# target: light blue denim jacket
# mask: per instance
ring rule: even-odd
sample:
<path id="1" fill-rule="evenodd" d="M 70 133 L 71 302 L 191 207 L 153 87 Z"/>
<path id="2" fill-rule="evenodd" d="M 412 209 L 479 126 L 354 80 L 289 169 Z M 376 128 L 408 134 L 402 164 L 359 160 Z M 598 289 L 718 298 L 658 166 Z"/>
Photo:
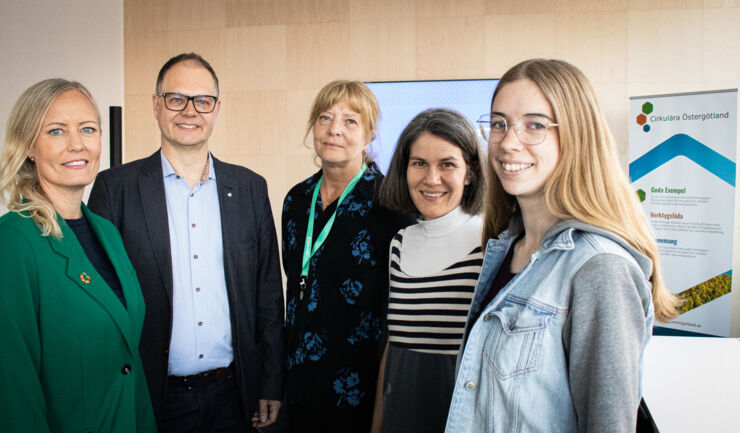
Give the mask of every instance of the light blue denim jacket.
<path id="1" fill-rule="evenodd" d="M 641 374 L 644 351 L 651 334 L 654 317 L 649 279 L 653 263 L 612 232 L 573 220 L 561 220 L 545 233 L 540 250 L 534 253 L 529 262 L 496 296 L 488 306 L 481 304 L 512 242 L 521 230 L 521 221 L 516 217 L 499 238 L 489 240 L 468 320 L 481 308 L 482 313 L 468 334 L 458 356 L 457 376 L 446 428 L 446 433 L 516 432 L 634 432 L 638 407 L 641 396 Z"/>

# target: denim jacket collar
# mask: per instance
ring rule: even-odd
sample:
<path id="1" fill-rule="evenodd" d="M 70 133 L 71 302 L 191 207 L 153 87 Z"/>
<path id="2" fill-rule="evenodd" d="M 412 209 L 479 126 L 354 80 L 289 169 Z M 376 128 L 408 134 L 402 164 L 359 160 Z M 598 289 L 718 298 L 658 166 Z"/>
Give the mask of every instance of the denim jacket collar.
<path id="1" fill-rule="evenodd" d="M 546 231 L 541 244 L 541 249 L 534 254 L 544 254 L 553 250 L 572 250 L 575 245 L 573 234 L 576 230 L 593 233 L 607 238 L 617 243 L 628 252 L 637 262 L 641 270 L 648 280 L 652 274 L 652 261 L 619 236 L 608 230 L 574 219 L 560 219 Z M 510 244 L 523 230 L 521 215 L 517 214 L 511 220 L 506 230 L 500 233 L 497 239 L 490 239 L 486 246 L 486 253 L 490 247 L 494 251 L 508 250 Z"/>

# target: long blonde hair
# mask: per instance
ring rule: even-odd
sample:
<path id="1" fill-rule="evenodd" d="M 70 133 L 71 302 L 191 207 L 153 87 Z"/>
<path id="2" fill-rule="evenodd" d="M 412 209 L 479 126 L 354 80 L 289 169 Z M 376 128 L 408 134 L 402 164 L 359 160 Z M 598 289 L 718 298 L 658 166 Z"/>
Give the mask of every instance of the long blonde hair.
<path id="1" fill-rule="evenodd" d="M 35 163 L 29 159 L 29 153 L 38 137 L 46 114 L 57 97 L 63 93 L 72 90 L 79 91 L 90 101 L 100 122 L 100 116 L 98 107 L 89 91 L 78 82 L 57 78 L 43 80 L 33 85 L 24 91 L 14 105 L 8 119 L 4 145 L 0 159 L 0 202 L 7 204 L 8 210 L 18 213 L 27 212 L 41 231 L 43 236 L 61 237 L 61 230 L 57 220 L 57 212 L 43 191 L 39 182 Z"/>
<path id="2" fill-rule="evenodd" d="M 579 220 L 610 231 L 620 236 L 638 251 L 651 259 L 653 264 L 651 279 L 655 318 L 664 322 L 676 317 L 680 300 L 667 289 L 662 278 L 658 251 L 648 222 L 618 160 L 615 142 L 589 80 L 577 67 L 560 60 L 531 59 L 518 64 L 505 73 L 494 92 L 492 103 L 500 89 L 508 83 L 524 79 L 533 81 L 540 89 L 552 107 L 559 136 L 560 158 L 544 186 L 546 205 L 555 217 Z M 505 192 L 488 159 L 489 184 L 484 223 L 484 239 L 492 238 L 506 228 L 509 220 L 518 210 L 516 198 Z"/>

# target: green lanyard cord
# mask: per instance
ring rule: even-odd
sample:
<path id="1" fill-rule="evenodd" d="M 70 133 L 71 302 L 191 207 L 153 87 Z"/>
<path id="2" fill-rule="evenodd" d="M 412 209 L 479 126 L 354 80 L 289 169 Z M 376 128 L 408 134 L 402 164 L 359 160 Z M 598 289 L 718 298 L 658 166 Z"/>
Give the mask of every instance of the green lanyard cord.
<path id="1" fill-rule="evenodd" d="M 339 198 L 334 212 L 322 229 L 317 238 L 314 244 L 313 239 L 315 209 L 319 191 L 322 182 L 323 176 L 319 180 L 313 193 L 308 221 L 302 261 L 302 273 L 301 271 L 302 282 L 307 277 L 311 258 L 324 242 L 332 228 L 337 212 L 343 200 L 354 188 L 366 170 L 368 166 L 363 162 L 361 167 L 351 180 L 342 193 Z"/>

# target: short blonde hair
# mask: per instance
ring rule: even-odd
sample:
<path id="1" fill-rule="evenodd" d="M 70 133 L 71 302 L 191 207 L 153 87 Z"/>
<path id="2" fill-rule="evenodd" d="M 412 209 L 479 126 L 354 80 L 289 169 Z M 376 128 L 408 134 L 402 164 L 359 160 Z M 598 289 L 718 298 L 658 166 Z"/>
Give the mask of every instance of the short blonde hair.
<path id="1" fill-rule="evenodd" d="M 335 80 L 324 86 L 314 98 L 306 128 L 304 140 L 309 136 L 319 116 L 334 105 L 341 102 L 345 102 L 351 109 L 359 114 L 365 129 L 365 137 L 368 142 L 373 141 L 375 134 L 379 116 L 379 109 L 377 101 L 374 95 L 362 82 L 345 80 Z M 372 158 L 366 151 L 363 155 L 363 159 L 368 163 L 372 162 Z"/>
<path id="2" fill-rule="evenodd" d="M 68 91 L 77 90 L 89 100 L 95 111 L 99 124 L 100 115 L 97 105 L 87 88 L 78 82 L 57 78 L 52 78 L 36 83 L 24 91 L 13 106 L 7 124 L 4 146 L 0 158 L 0 201 L 7 205 L 9 211 L 18 213 L 27 212 L 41 231 L 43 236 L 61 237 L 61 230 L 57 221 L 57 212 L 42 190 L 38 177 L 35 163 L 28 158 L 30 150 L 36 141 L 47 113 L 58 96 Z"/>
<path id="3" fill-rule="evenodd" d="M 530 80 L 539 87 L 552 108 L 560 145 L 560 157 L 544 188 L 547 207 L 557 218 L 573 218 L 616 233 L 637 250 L 651 259 L 653 264 L 651 280 L 655 315 L 658 320 L 665 322 L 677 316 L 680 300 L 666 288 L 662 279 L 659 254 L 648 222 L 626 175 L 620 165 L 616 152 L 616 145 L 594 91 L 587 77 L 576 67 L 561 60 L 532 59 L 519 63 L 505 73 L 493 94 L 492 105 L 500 89 L 509 83 L 521 80 Z M 505 192 L 488 159 L 489 189 L 485 208 L 484 239 L 493 237 L 505 228 L 509 220 L 518 210 L 516 199 Z"/>

